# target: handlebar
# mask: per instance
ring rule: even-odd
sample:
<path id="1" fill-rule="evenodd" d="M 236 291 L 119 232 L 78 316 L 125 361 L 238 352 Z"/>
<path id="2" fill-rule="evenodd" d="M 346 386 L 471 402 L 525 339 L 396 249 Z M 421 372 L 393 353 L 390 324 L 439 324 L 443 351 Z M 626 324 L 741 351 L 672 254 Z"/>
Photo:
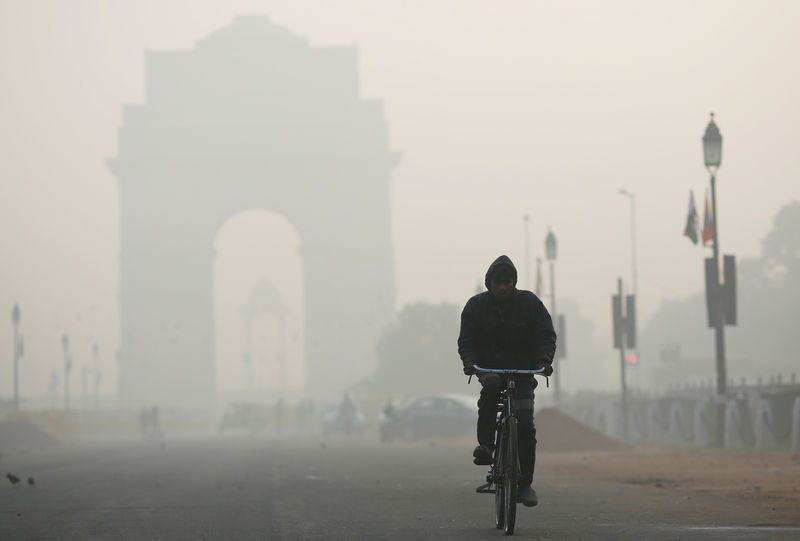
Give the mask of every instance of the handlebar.
<path id="1" fill-rule="evenodd" d="M 482 368 L 478 366 L 474 366 L 474 371 L 481 373 L 491 373 L 505 375 L 536 375 L 544 373 L 545 368 L 538 369 L 534 370 L 512 369 L 488 369 Z"/>

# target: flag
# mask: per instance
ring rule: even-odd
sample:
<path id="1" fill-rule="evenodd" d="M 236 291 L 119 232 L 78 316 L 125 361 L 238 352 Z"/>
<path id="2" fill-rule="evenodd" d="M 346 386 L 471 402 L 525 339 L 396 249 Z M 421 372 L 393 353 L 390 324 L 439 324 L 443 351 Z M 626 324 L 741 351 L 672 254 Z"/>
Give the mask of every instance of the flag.
<path id="1" fill-rule="evenodd" d="M 689 209 L 684 232 L 684 236 L 688 237 L 694 244 L 698 244 L 698 218 L 692 190 L 690 192 Z"/>
<path id="2" fill-rule="evenodd" d="M 704 223 L 702 233 L 702 241 L 704 245 L 709 243 L 713 241 L 714 235 L 714 222 L 709 204 L 708 197 L 708 192 L 706 189 L 705 198 L 704 219 Z"/>
<path id="3" fill-rule="evenodd" d="M 541 267 L 541 258 L 537 258 L 537 269 L 535 289 L 535 293 L 537 297 L 541 297 L 542 280 Z"/>

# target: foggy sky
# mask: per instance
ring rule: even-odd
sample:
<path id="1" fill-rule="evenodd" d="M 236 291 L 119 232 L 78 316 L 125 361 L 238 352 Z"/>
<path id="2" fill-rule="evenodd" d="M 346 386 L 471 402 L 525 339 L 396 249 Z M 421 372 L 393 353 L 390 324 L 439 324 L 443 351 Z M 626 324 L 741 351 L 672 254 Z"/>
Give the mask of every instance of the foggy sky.
<path id="1" fill-rule="evenodd" d="M 512 2 L 238 1 L 107 2 L 3 1 L 0 5 L 0 251 L 0 308 L 7 312 L 0 341 L 0 395 L 10 395 L 11 305 L 20 302 L 27 349 L 20 378 L 22 395 L 44 393 L 48 372 L 61 366 L 60 333 L 67 331 L 73 338 L 75 363 L 88 360 L 91 342 L 98 340 L 106 372 L 105 392 L 115 388 L 113 355 L 118 345 L 119 207 L 117 183 L 103 162 L 116 153 L 122 106 L 144 101 L 144 54 L 147 49 L 185 49 L 241 14 L 260 13 L 318 46 L 358 44 L 362 97 L 383 99 L 392 147 L 404 153 L 394 173 L 392 214 L 398 307 L 416 301 L 463 303 L 481 280 L 488 264 L 502 252 L 512 257 L 520 270 L 520 287 L 525 284 L 522 215 L 530 212 L 532 257 L 541 256 L 548 224 L 558 237 L 557 295 L 574 301 L 596 325 L 595 341 L 611 360 L 609 299 L 618 277 L 631 278 L 628 201 L 616 192 L 621 186 L 636 193 L 641 326 L 664 299 L 680 299 L 703 289 L 702 258 L 711 254 L 681 237 L 691 188 L 701 209 L 707 181 L 700 139 L 712 109 L 723 136 L 723 160 L 717 181 L 721 249 L 740 258 L 756 255 L 779 207 L 800 195 L 800 166 L 795 159 L 800 121 L 797 24 L 800 7 L 796 2 Z M 259 269 L 277 284 L 292 281 L 245 248 L 261 238 L 272 217 L 234 218 L 239 236 L 218 235 L 219 266 Z M 240 281 L 239 296 L 217 301 L 217 317 L 235 318 L 247 280 L 228 274 L 219 290 Z M 231 344 L 226 368 L 232 381 L 241 375 L 240 348 Z M 618 374 L 612 369 L 586 378 L 597 386 L 612 386 Z M 218 343 L 238 334 L 236 321 L 219 322 Z M 282 232 L 276 243 L 291 251 L 291 240 Z M 78 366 L 72 378 L 73 393 L 79 392 Z"/>

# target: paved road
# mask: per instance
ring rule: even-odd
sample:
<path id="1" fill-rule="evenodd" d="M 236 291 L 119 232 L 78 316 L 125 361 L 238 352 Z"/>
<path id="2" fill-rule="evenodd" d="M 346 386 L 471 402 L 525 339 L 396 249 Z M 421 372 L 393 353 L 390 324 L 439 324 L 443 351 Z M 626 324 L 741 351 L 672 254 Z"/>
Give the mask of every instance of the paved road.
<path id="1" fill-rule="evenodd" d="M 4 477 L 0 486 L 0 540 L 57 540 L 340 539 L 398 540 L 413 539 L 499 539 L 504 535 L 493 527 L 493 496 L 474 493 L 486 469 L 469 464 L 470 446 L 446 443 L 388 446 L 336 438 L 281 441 L 274 438 L 210 437 L 173 440 L 164 448 L 139 442 L 76 445 L 66 449 L 5 456 L 0 463 L 0 472 L 35 477 L 36 486 L 11 486 Z M 665 491 L 654 487 L 592 481 L 548 471 L 547 456 L 541 456 L 535 485 L 542 501 L 536 509 L 519 508 L 516 538 L 544 540 L 662 540 L 800 539 L 800 515 L 797 524 L 753 524 L 757 519 L 743 502 Z"/>

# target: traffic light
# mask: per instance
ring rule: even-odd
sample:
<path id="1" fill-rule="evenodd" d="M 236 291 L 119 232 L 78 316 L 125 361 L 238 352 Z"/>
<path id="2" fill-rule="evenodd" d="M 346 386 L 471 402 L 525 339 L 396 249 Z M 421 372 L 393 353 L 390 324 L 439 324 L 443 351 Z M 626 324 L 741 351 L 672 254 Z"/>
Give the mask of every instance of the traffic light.
<path id="1" fill-rule="evenodd" d="M 726 325 L 735 326 L 737 321 L 736 288 L 736 276 L 735 257 L 732 255 L 725 255 L 723 258 L 723 270 L 724 282 L 721 293 L 721 300 L 725 317 L 725 321 Z"/>
<path id="2" fill-rule="evenodd" d="M 719 287 L 718 270 L 713 258 L 705 258 L 705 274 L 706 294 L 707 316 L 708 328 L 716 328 L 718 321 L 718 313 L 716 309 L 718 303 Z"/>
<path id="3" fill-rule="evenodd" d="M 622 307 L 621 300 L 619 295 L 614 295 L 612 298 L 612 308 L 613 330 L 613 347 L 617 349 L 621 348 L 622 342 L 622 335 L 624 328 L 624 317 L 622 313 Z"/>
<path id="4" fill-rule="evenodd" d="M 622 334 L 625 333 L 625 348 L 636 348 L 636 326 L 635 322 L 636 318 L 635 299 L 635 295 L 627 295 L 625 305 L 625 314 L 622 313 L 622 305 L 619 294 L 612 296 L 612 309 L 613 327 L 614 349 L 620 349 L 622 340 Z"/>
<path id="5" fill-rule="evenodd" d="M 737 321 L 736 290 L 736 279 L 735 256 L 726 254 L 723 258 L 723 272 L 724 282 L 720 284 L 718 270 L 713 258 L 705 258 L 706 299 L 708 328 L 713 328 L 717 326 L 719 313 L 724 315 L 724 324 L 735 326 Z"/>
<path id="6" fill-rule="evenodd" d="M 627 347 L 632 349 L 636 347 L 636 318 L 635 295 L 627 295 L 626 300 L 625 330 L 626 336 Z"/>

